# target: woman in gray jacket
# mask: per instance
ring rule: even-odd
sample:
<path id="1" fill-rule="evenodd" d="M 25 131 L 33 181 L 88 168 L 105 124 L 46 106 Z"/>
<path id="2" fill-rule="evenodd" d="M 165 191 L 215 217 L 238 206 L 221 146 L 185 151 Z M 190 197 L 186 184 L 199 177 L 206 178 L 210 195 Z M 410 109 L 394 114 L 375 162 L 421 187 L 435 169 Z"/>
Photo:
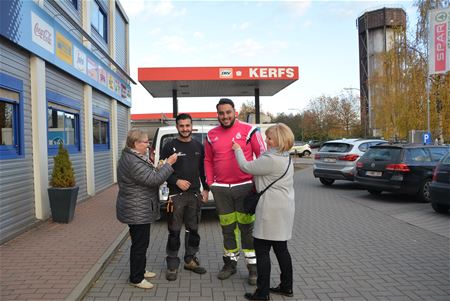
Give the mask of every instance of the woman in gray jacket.
<path id="1" fill-rule="evenodd" d="M 138 129 L 133 129 L 128 132 L 126 145 L 122 152 L 117 169 L 117 176 L 119 189 L 116 206 L 117 217 L 120 222 L 128 224 L 131 239 L 130 260 L 130 284 L 140 288 L 149 289 L 153 287 L 152 283 L 148 282 L 145 278 L 152 278 L 156 276 L 155 274 L 146 270 L 146 254 L 149 243 L 150 231 L 150 224 L 160 218 L 159 191 L 159 186 L 172 174 L 173 170 L 171 165 L 175 163 L 178 155 L 174 154 L 168 158 L 166 163 L 157 170 L 149 160 L 146 154 L 149 141 L 146 133 Z"/>
<path id="2" fill-rule="evenodd" d="M 240 169 L 246 173 L 254 175 L 254 180 L 257 192 L 261 191 L 281 176 L 287 170 L 286 174 L 266 191 L 261 197 L 256 208 L 253 234 L 257 263 L 257 290 L 253 293 L 246 293 L 245 298 L 249 300 L 270 300 L 269 292 L 290 297 L 293 297 L 293 274 L 291 257 L 287 247 L 287 240 L 291 239 L 294 220 L 295 206 L 293 180 L 294 169 L 289 160 L 289 149 L 293 146 L 294 136 L 290 128 L 284 124 L 279 123 L 270 127 L 266 130 L 266 142 L 268 150 L 257 159 L 247 162 L 239 144 L 233 141 L 232 144 Z M 278 287 L 270 288 L 271 261 L 269 253 L 272 246 L 279 263 L 281 273 L 280 278 L 281 282 Z"/>

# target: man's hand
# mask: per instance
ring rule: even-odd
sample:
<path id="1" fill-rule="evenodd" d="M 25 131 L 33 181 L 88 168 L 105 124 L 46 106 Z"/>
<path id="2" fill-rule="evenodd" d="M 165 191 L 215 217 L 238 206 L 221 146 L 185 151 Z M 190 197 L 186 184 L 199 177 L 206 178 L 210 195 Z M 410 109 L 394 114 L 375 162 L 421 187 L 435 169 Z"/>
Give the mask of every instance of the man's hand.
<path id="1" fill-rule="evenodd" d="M 239 144 L 233 140 L 232 143 L 232 149 L 235 150 L 241 148 Z"/>
<path id="2" fill-rule="evenodd" d="M 209 192 L 208 190 L 204 190 L 201 192 L 202 196 L 202 201 L 203 203 L 207 203 L 208 201 L 209 196 Z"/>
<path id="3" fill-rule="evenodd" d="M 180 179 L 176 181 L 176 185 L 183 191 L 187 191 L 189 188 L 191 184 L 189 181 Z"/>

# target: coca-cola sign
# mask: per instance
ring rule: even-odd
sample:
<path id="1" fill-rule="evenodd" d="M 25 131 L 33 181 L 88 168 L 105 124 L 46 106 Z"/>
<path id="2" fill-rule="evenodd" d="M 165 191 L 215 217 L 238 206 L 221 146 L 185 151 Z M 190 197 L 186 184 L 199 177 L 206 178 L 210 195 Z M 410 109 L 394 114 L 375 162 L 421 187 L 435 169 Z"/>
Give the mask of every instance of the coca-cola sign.
<path id="1" fill-rule="evenodd" d="M 51 26 L 38 16 L 32 12 L 31 16 L 32 18 L 32 41 L 48 51 L 54 54 L 54 30 Z"/>

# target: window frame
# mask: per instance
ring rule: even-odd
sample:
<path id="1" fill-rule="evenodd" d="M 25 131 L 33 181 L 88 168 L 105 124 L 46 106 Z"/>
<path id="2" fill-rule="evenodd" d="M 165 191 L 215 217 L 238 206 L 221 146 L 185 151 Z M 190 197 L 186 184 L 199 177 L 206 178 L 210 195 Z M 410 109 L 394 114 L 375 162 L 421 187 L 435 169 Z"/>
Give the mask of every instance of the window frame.
<path id="1" fill-rule="evenodd" d="M 107 44 L 108 42 L 108 16 L 107 11 L 101 2 L 102 1 L 94 0 L 90 0 L 92 1 L 91 8 L 91 17 L 90 24 L 91 22 L 91 27 Z M 100 14 L 101 15 L 103 16 L 103 32 L 100 32 L 100 28 L 96 28 L 100 25 L 98 18 Z M 92 17 L 94 12 L 93 7 L 93 5 L 97 5 L 95 6 L 98 7 L 98 11 L 96 8 L 96 20 L 95 24 Z"/>
<path id="2" fill-rule="evenodd" d="M 81 102 L 64 96 L 49 90 L 46 91 L 47 109 L 47 146 L 49 155 L 53 155 L 57 154 L 58 150 L 58 145 L 50 145 L 48 142 L 49 133 L 48 116 L 48 110 L 52 108 L 62 112 L 74 115 L 75 119 L 74 137 L 75 143 L 70 145 L 64 144 L 63 146 L 68 150 L 69 154 L 80 153 L 82 149 L 81 144 Z M 51 104 L 54 104 L 53 108 Z"/>
<path id="3" fill-rule="evenodd" d="M 93 121 L 93 125 L 92 127 L 94 131 L 94 121 L 97 120 L 106 123 L 107 127 L 106 128 L 106 133 L 107 143 L 103 144 L 93 144 L 94 148 L 94 152 L 107 151 L 109 151 L 111 147 L 110 132 L 110 115 L 108 112 L 93 108 L 93 118 L 92 116 Z M 94 132 L 91 134 L 94 135 Z"/>
<path id="4" fill-rule="evenodd" d="M 18 101 L 11 99 L 0 97 L 0 101 L 6 103 L 13 104 L 13 118 L 12 131 L 13 145 L 0 145 L 0 160 L 7 159 L 12 159 L 23 158 L 25 154 L 24 149 L 24 127 L 23 120 L 24 122 L 23 111 L 23 81 L 14 77 L 8 75 L 4 73 L 0 72 L 0 88 L 11 91 L 19 94 L 19 99 Z"/>

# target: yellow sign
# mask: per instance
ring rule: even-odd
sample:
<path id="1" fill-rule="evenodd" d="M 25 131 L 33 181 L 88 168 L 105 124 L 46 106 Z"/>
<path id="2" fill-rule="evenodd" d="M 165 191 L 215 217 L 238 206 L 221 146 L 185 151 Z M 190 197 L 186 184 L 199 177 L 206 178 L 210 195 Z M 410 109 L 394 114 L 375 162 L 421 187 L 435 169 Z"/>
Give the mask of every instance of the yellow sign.
<path id="1" fill-rule="evenodd" d="M 56 31 L 56 54 L 58 58 L 59 58 L 68 64 L 72 65 L 72 43 L 60 33 Z"/>

